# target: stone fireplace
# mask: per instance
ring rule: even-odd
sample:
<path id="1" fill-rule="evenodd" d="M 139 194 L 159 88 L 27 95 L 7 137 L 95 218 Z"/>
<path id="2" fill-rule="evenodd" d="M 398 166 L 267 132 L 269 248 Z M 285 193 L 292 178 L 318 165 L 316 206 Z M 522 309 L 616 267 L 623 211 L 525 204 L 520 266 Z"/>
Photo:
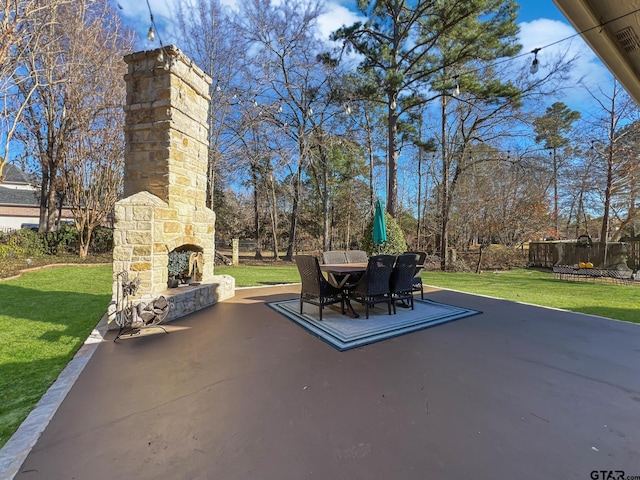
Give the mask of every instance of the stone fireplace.
<path id="1" fill-rule="evenodd" d="M 140 278 L 136 297 L 141 300 L 160 295 L 172 297 L 175 306 L 168 319 L 175 318 L 233 295 L 234 281 L 232 277 L 214 275 L 215 212 L 205 206 L 207 182 L 209 88 L 212 80 L 176 47 L 170 46 L 159 49 L 134 53 L 124 57 L 129 69 L 126 75 L 127 101 L 125 108 L 125 150 L 124 199 L 116 203 L 115 214 L 113 273 L 127 271 L 129 279 Z M 199 286 L 167 289 L 169 252 L 185 250 L 200 252 Z M 113 294 L 115 299 L 118 284 L 114 281 Z"/>

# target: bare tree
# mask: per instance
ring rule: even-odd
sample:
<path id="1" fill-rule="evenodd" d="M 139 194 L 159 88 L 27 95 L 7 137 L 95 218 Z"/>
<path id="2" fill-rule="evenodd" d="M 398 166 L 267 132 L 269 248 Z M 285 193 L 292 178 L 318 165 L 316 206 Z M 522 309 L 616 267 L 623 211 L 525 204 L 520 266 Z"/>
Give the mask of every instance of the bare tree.
<path id="1" fill-rule="evenodd" d="M 61 170 L 75 136 L 91 128 L 91 120 L 98 117 L 103 109 L 115 107 L 113 102 L 105 104 L 97 91 L 90 88 L 102 77 L 103 72 L 111 64 L 120 63 L 125 45 L 116 43 L 122 39 L 117 20 L 117 15 L 106 0 L 93 1 L 83 0 L 68 4 L 50 2 L 47 9 L 40 12 L 46 19 L 47 30 L 43 33 L 39 49 L 30 44 L 25 51 L 23 64 L 14 74 L 19 92 L 25 104 L 21 129 L 17 136 L 24 144 L 25 150 L 40 173 L 40 231 L 48 231 L 54 228 L 60 200 L 58 195 L 65 190 Z M 102 89 L 113 88 L 103 84 Z M 113 82 L 113 76 L 108 80 Z"/>
<path id="2" fill-rule="evenodd" d="M 600 197 L 602 206 L 602 220 L 600 230 L 600 257 L 606 261 L 607 243 L 611 235 L 611 227 L 610 223 L 613 203 L 616 197 L 635 190 L 630 188 L 630 182 L 636 177 L 632 174 L 637 168 L 638 159 L 637 149 L 634 142 L 629 142 L 629 137 L 635 136 L 636 128 L 623 128 L 627 123 L 638 118 L 639 111 L 637 106 L 615 79 L 611 93 L 606 93 L 601 90 L 597 94 L 591 90 L 590 93 L 600 107 L 603 114 L 594 126 L 594 131 L 598 136 L 592 139 L 591 153 L 594 157 L 596 169 L 591 175 L 599 180 L 594 189 Z M 634 145 L 635 153 L 631 154 L 626 151 L 630 145 Z"/>
<path id="3" fill-rule="evenodd" d="M 12 140 L 20 124 L 23 112 L 34 90 L 38 87 L 38 82 L 29 82 L 29 88 L 19 88 L 25 80 L 24 73 L 18 74 L 18 70 L 22 68 L 32 52 L 45 48 L 48 37 L 45 33 L 51 28 L 51 23 L 57 21 L 47 13 L 53 4 L 59 6 L 71 4 L 74 0 L 49 0 L 45 2 L 36 2 L 28 0 L 5 0 L 0 10 L 0 100 L 1 104 L 0 113 L 0 146 L 2 150 L 0 157 L 0 181 L 3 177 L 3 167 L 10 158 Z M 31 72 L 25 78 L 31 78 L 37 77 L 37 72 Z"/>
<path id="4" fill-rule="evenodd" d="M 125 96 L 124 74 L 125 66 L 121 59 L 123 54 L 131 48 L 130 37 L 122 30 L 117 17 L 107 8 L 94 10 L 84 28 L 77 32 L 76 45 L 71 56 L 78 61 L 73 63 L 74 79 L 86 79 L 67 83 L 65 108 L 73 112 L 80 124 L 68 139 L 62 167 L 63 172 L 65 197 L 73 213 L 80 240 L 80 256 L 86 258 L 93 230 L 104 222 L 122 193 L 122 173 L 124 157 L 123 118 L 122 106 Z M 97 69 L 91 65 L 100 65 Z"/>

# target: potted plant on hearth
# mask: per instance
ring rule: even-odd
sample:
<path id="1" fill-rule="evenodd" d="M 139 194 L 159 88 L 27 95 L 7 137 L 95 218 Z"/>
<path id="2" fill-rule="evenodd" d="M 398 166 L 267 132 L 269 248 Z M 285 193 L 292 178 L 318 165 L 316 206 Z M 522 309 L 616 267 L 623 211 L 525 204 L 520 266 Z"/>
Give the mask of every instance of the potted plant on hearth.
<path id="1" fill-rule="evenodd" d="M 189 283 L 190 279 L 188 274 L 189 270 L 189 258 L 192 252 L 187 250 L 183 251 L 175 251 L 169 252 L 168 259 L 168 288 L 176 288 L 181 283 Z"/>

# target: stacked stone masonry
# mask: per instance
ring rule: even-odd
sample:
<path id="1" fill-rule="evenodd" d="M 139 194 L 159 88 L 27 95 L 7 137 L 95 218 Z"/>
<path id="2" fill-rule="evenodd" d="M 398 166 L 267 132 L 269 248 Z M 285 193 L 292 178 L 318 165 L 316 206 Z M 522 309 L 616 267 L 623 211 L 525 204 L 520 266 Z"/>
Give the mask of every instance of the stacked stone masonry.
<path id="1" fill-rule="evenodd" d="M 141 281 L 137 296 L 143 298 L 166 293 L 168 253 L 180 246 L 203 251 L 203 270 L 201 280 L 203 284 L 210 284 L 217 280 L 215 288 L 207 287 L 207 291 L 215 290 L 215 295 L 208 293 L 191 294 L 196 298 L 204 297 L 218 300 L 233 296 L 233 279 L 214 277 L 214 263 L 215 213 L 206 206 L 208 136 L 207 118 L 210 99 L 209 94 L 211 79 L 176 48 L 171 46 L 156 50 L 134 53 L 124 58 L 129 67 L 125 78 L 127 85 L 127 105 L 125 109 L 125 164 L 124 199 L 118 202 L 115 209 L 114 255 L 113 272 L 128 271 L 130 279 L 139 277 Z M 117 293 L 117 285 L 113 283 L 114 298 Z"/>

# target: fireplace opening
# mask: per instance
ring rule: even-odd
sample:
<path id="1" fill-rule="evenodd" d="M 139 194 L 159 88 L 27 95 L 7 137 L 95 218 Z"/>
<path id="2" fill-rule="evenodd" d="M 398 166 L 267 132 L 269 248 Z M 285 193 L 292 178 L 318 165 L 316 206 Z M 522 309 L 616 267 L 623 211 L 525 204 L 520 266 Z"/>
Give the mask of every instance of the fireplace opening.
<path id="1" fill-rule="evenodd" d="M 202 281 L 203 267 L 203 248 L 196 245 L 188 244 L 177 247 L 168 254 L 168 277 L 167 284 L 169 288 L 174 288 L 180 285 L 197 285 Z"/>

